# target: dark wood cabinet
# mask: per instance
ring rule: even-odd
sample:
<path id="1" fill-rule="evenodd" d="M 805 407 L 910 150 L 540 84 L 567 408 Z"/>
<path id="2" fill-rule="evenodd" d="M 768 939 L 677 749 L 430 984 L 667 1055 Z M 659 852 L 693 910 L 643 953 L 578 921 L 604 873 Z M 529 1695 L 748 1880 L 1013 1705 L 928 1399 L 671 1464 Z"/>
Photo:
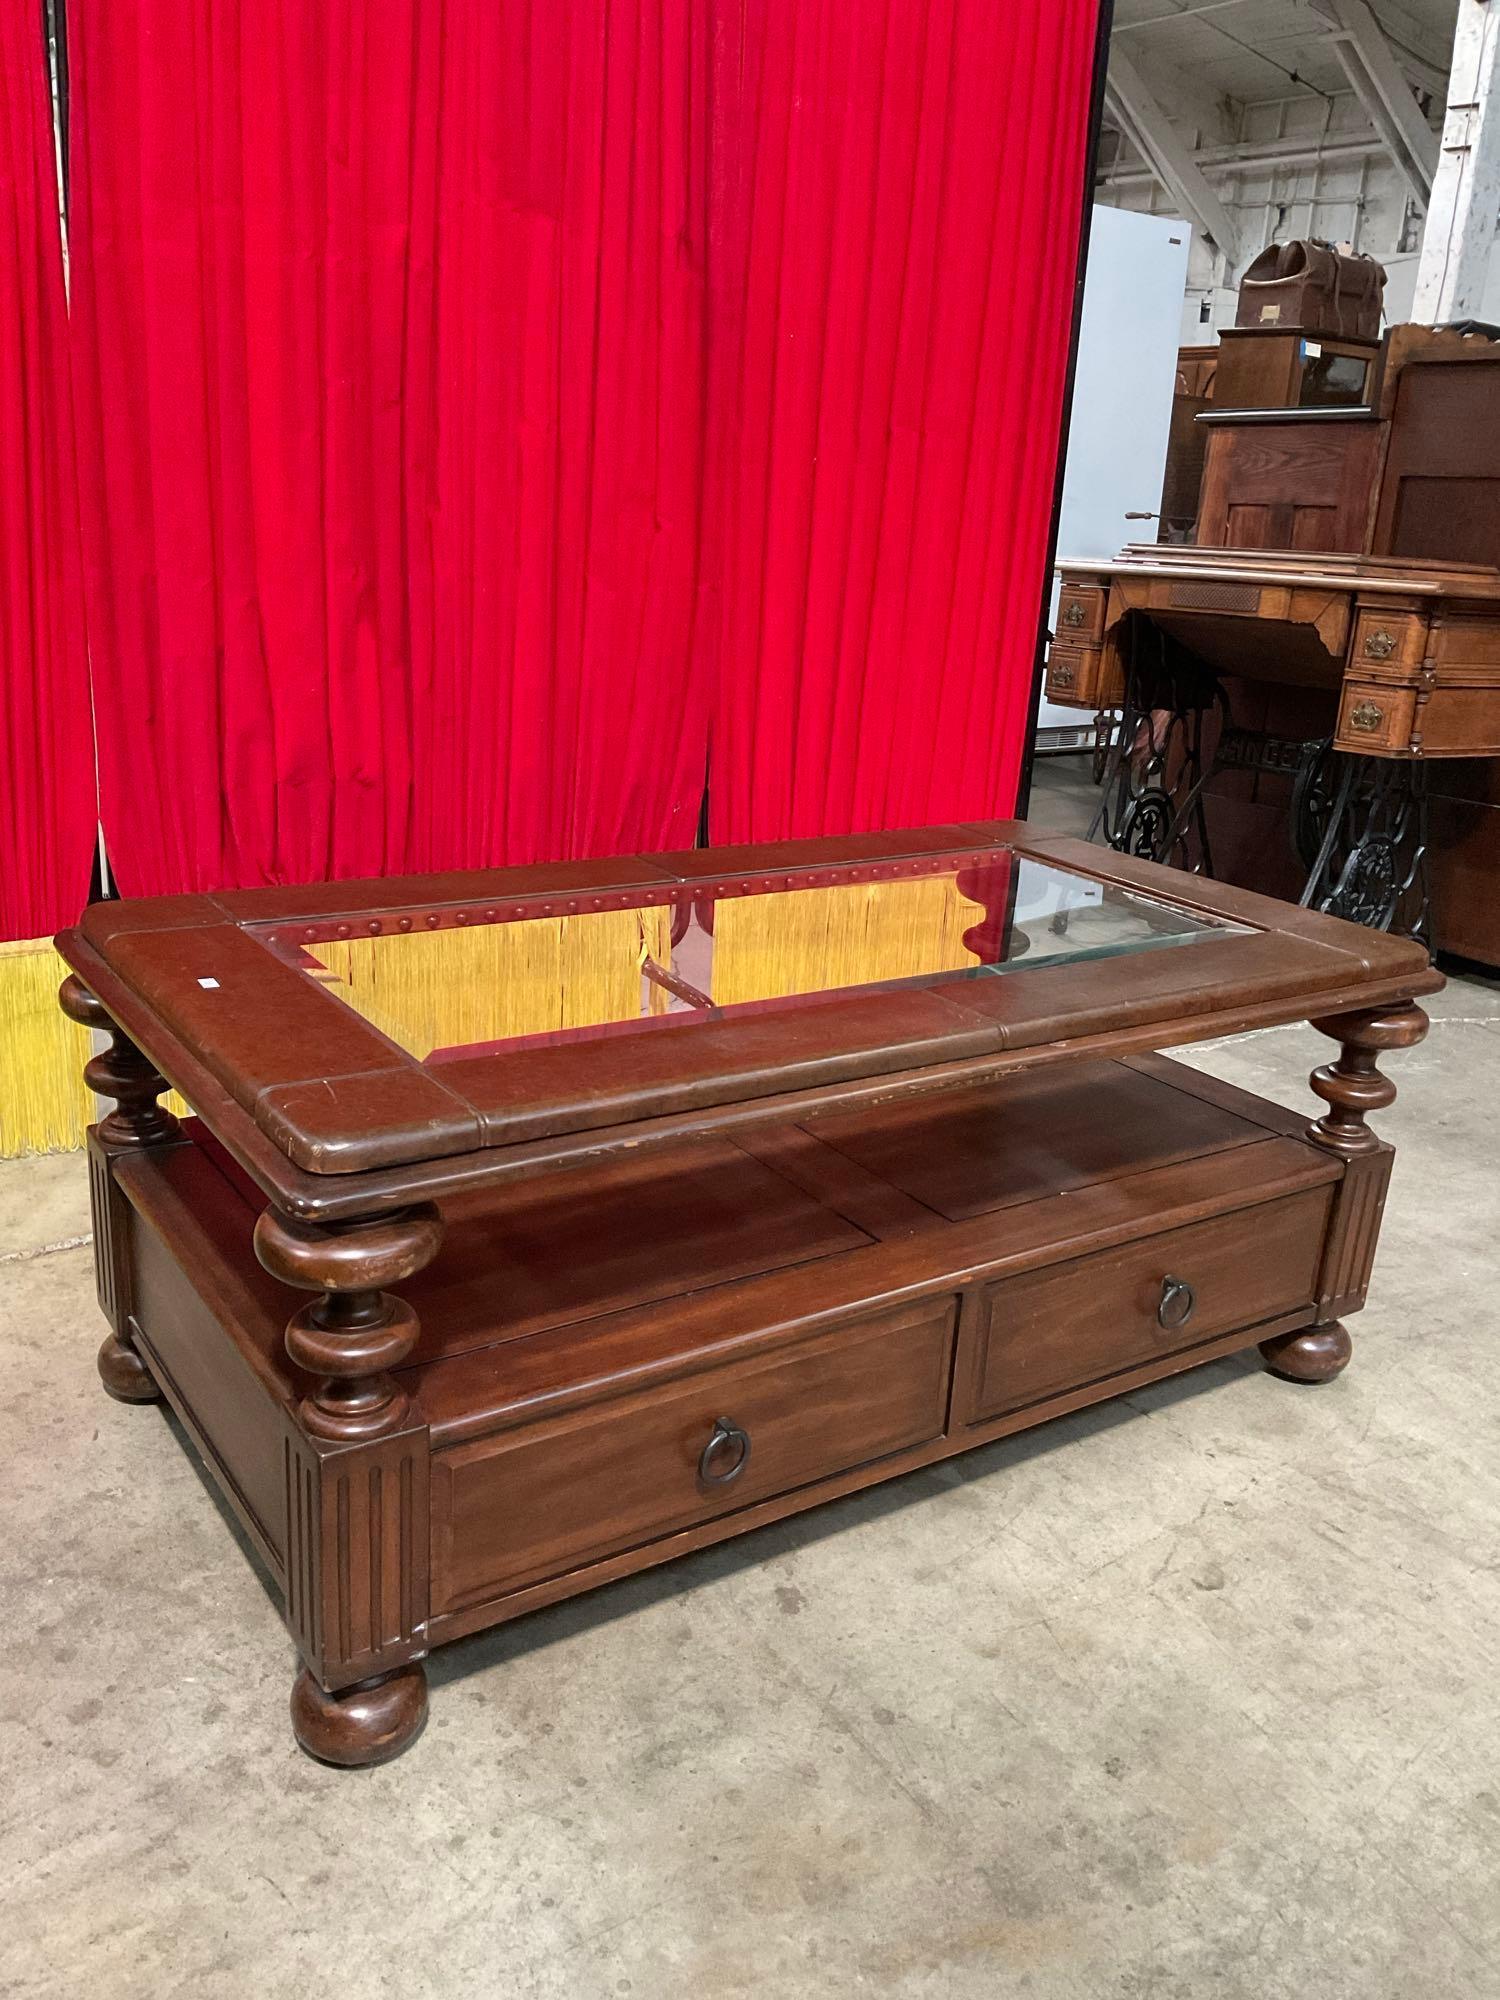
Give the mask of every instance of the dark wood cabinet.
<path id="1" fill-rule="evenodd" d="M 1377 504 L 1377 484 L 1386 442 L 1386 429 L 1371 413 L 1317 412 L 1249 416 L 1216 409 L 1198 420 L 1209 433 L 1196 541 L 1205 548 L 1293 551 L 1307 555 L 1368 548 Z"/>
<path id="2" fill-rule="evenodd" d="M 1213 406 L 1220 412 L 1271 409 L 1301 410 L 1369 407 L 1372 402 L 1380 342 L 1376 339 L 1327 337 L 1299 329 L 1224 328 L 1220 333 Z"/>
<path id="3" fill-rule="evenodd" d="M 1402 369 L 1392 410 L 1389 438 L 1373 530 L 1372 549 L 1385 556 L 1500 566 L 1500 346 L 1485 345 L 1475 354 L 1439 348 L 1426 361 L 1416 358 Z"/>

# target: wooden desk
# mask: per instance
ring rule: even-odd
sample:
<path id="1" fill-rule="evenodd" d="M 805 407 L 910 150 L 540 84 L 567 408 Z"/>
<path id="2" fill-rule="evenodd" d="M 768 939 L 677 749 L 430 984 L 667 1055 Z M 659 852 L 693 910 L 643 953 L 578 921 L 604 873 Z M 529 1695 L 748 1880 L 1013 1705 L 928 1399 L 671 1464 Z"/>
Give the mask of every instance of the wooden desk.
<path id="1" fill-rule="evenodd" d="M 1417 946 L 1011 824 L 444 877 L 100 905 L 62 939 L 65 1011 L 112 1037 L 86 1076 L 115 1106 L 89 1139 L 105 1388 L 121 1400 L 169 1400 L 267 1567 L 304 1663 L 291 1694 L 297 1739 L 319 1758 L 358 1765 L 397 1754 L 422 1726 L 431 1646 L 1235 1349 L 1258 1343 L 1273 1368 L 1297 1381 L 1324 1381 L 1349 1359 L 1343 1317 L 1363 1303 L 1392 1155 L 1364 1121 L 1395 1094 L 1375 1062 L 1425 1033 L 1418 997 L 1442 984 Z M 1308 1017 L 1343 1051 L 1311 1080 L 1327 1111 L 1315 1122 L 1212 1082 L 1151 1053 L 1195 1038 Z M 158 1102 L 170 1080 L 196 1114 L 181 1125 Z M 432 977 L 445 939 L 464 977 Z"/>

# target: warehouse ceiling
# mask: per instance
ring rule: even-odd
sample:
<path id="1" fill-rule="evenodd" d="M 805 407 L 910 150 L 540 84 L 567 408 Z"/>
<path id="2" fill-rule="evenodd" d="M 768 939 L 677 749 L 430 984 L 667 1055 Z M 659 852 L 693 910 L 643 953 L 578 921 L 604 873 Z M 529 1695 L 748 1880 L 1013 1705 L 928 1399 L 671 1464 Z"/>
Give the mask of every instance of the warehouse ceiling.
<path id="1" fill-rule="evenodd" d="M 1164 211 L 1192 220 L 1201 290 L 1223 290 L 1274 233 L 1290 229 L 1355 242 L 1371 232 L 1383 257 L 1410 251 L 1433 196 L 1458 0 L 1116 0 L 1100 158 L 1100 198 L 1131 201 L 1154 186 L 1162 194 Z M 1202 251 L 1212 258 L 1212 278 L 1204 278 Z"/>
<path id="2" fill-rule="evenodd" d="M 1113 42 L 1149 73 L 1164 66 L 1190 80 L 1195 92 L 1251 104 L 1299 94 L 1339 93 L 1351 87 L 1336 40 L 1340 25 L 1332 0 L 1116 0 Z M 1371 10 L 1397 61 L 1413 82 L 1435 92 L 1441 105 L 1457 11 L 1457 0 L 1370 0 Z"/>

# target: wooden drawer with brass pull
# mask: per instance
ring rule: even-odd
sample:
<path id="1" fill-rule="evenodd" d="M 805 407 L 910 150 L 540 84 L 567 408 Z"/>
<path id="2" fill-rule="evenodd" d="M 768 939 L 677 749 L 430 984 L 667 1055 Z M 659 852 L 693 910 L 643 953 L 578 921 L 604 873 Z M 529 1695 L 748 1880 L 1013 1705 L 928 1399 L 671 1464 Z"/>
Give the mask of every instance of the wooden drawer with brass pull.
<path id="1" fill-rule="evenodd" d="M 1070 702 L 1079 700 L 1082 692 L 1081 684 L 1087 659 L 1075 649 L 1066 649 L 1054 644 L 1048 660 L 1046 680 L 1047 693 L 1051 698 Z"/>
<path id="2" fill-rule="evenodd" d="M 1057 640 L 1067 644 L 1094 644 L 1102 638 L 1108 598 L 1107 588 L 1064 584 L 1059 594 L 1056 628 Z"/>
<path id="3" fill-rule="evenodd" d="M 1340 702 L 1339 720 L 1334 747 L 1366 755 L 1384 752 L 1406 752 L 1411 742 L 1417 709 L 1416 689 L 1349 680 L 1345 683 Z"/>
<path id="4" fill-rule="evenodd" d="M 1403 680 L 1423 664 L 1428 638 L 1426 620 L 1410 612 L 1363 608 L 1357 614 L 1349 662 L 1351 672 L 1375 678 L 1389 677 Z"/>
<path id="5" fill-rule="evenodd" d="M 964 1419 L 974 1424 L 1026 1407 L 1060 1393 L 1309 1304 L 1314 1296 L 1331 1204 L 1329 1189 L 1316 1188 L 995 1283 L 985 1290 L 976 1307 L 978 1324 Z"/>
<path id="6" fill-rule="evenodd" d="M 1109 648 L 1066 646 L 1059 640 L 1053 644 L 1048 661 L 1046 676 L 1047 697 L 1062 704 L 1091 708 L 1118 705 L 1123 698 L 1123 688 L 1116 654 Z"/>
<path id="7" fill-rule="evenodd" d="M 956 1299 L 947 1294 L 750 1359 L 434 1454 L 432 1481 L 432 1602 L 435 1615 L 482 1601 L 941 1436 L 945 1426 L 956 1315 Z"/>

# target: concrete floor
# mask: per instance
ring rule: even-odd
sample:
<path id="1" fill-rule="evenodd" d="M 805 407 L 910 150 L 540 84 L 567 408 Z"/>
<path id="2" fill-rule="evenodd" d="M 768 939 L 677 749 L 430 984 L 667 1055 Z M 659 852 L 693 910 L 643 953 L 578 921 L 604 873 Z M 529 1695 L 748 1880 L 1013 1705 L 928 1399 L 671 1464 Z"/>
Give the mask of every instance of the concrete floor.
<path id="1" fill-rule="evenodd" d="M 1437 999 L 1429 1042 L 1390 1064 L 1402 1096 L 1380 1125 L 1401 1149 L 1380 1260 L 1349 1373 L 1323 1389 L 1298 1389 L 1230 1360 L 450 1649 L 434 1661 L 432 1721 L 412 1753 L 382 1771 L 340 1775 L 294 1750 L 285 1713 L 294 1657 L 258 1575 L 238 1550 L 168 1417 L 110 1403 L 99 1390 L 84 1171 L 76 1156 L 0 1167 L 0 1456 L 7 1498 L 3 1594 L 9 1688 L 0 1719 L 0 1994 L 111 2000 L 276 2000 L 290 1995 L 805 2000 L 853 1994 L 1063 2000 L 1371 2000 L 1500 1996 L 1500 1479 L 1495 1351 L 1500 984 L 1463 979 Z M 1198 1049 L 1206 1069 L 1298 1105 L 1326 1043 L 1291 1028 Z M 1044 774 L 1038 817 L 1067 822 L 1067 771 Z"/>

